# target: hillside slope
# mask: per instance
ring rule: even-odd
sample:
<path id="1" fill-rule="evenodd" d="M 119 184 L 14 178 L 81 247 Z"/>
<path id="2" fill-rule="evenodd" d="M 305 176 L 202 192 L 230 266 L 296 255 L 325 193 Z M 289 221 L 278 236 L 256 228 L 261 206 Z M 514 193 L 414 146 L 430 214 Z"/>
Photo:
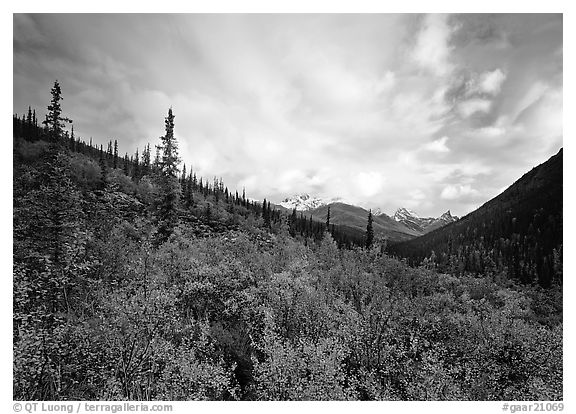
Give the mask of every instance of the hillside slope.
<path id="1" fill-rule="evenodd" d="M 419 263 L 428 258 L 442 267 L 449 267 L 460 272 L 470 271 L 480 273 L 493 272 L 503 272 L 526 283 L 536 280 L 543 286 L 549 286 L 555 276 L 561 278 L 561 271 L 558 267 L 562 250 L 563 188 L 563 152 L 561 148 L 558 153 L 542 164 L 532 169 L 502 193 L 462 219 L 430 233 L 412 240 L 389 247 L 391 253 L 407 258 L 413 263 Z"/>
<path id="2" fill-rule="evenodd" d="M 192 198 L 182 197 L 175 230 L 167 241 L 158 242 L 157 195 L 162 189 L 160 180 L 143 176 L 136 179 L 106 165 L 110 160 L 102 159 L 102 170 L 92 157 L 43 142 L 14 142 L 13 209 L 13 397 L 18 401 L 119 400 L 167 401 L 182 400 L 562 400 L 562 289 L 539 290 L 531 286 L 504 286 L 493 280 L 439 274 L 431 269 L 414 268 L 371 249 L 340 249 L 326 232 L 290 235 L 290 228 L 274 214 L 265 220 L 259 205 L 202 188 L 192 189 Z"/>
<path id="3" fill-rule="evenodd" d="M 330 210 L 331 223 L 338 225 L 344 225 L 348 227 L 364 234 L 366 230 L 368 216 L 369 212 L 363 208 L 343 203 L 332 203 L 332 204 L 319 207 L 309 211 L 314 220 L 325 221 L 329 206 Z M 394 242 L 404 241 L 416 237 L 422 233 L 408 227 L 402 223 L 396 221 L 384 214 L 373 217 L 373 227 L 376 235 Z"/>

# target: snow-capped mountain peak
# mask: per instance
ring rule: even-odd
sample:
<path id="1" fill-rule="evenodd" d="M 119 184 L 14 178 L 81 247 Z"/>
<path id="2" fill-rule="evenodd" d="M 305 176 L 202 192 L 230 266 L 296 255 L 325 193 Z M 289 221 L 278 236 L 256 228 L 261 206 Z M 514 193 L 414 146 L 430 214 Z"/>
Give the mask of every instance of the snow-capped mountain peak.
<path id="1" fill-rule="evenodd" d="M 406 208 L 400 207 L 402 208 L 398 208 L 393 217 L 396 221 L 400 221 L 410 219 L 418 219 L 420 218 L 417 213 L 413 211 Z"/>
<path id="2" fill-rule="evenodd" d="M 440 216 L 437 220 L 441 220 L 447 222 L 452 222 L 457 220 L 459 218 L 450 214 L 452 213 L 448 210 Z"/>
<path id="3" fill-rule="evenodd" d="M 308 194 L 305 193 L 301 194 L 297 194 L 291 197 L 286 198 L 278 204 L 288 209 L 295 209 L 299 211 L 306 211 L 311 210 L 326 204 L 323 200 L 317 197 L 314 197 Z"/>
<path id="4" fill-rule="evenodd" d="M 437 218 L 431 217 L 421 217 L 411 210 L 404 208 L 399 208 L 393 216 L 394 220 L 402 223 L 408 227 L 415 230 L 425 232 L 441 227 L 454 221 L 458 220 L 458 217 L 452 216 L 449 210 Z"/>

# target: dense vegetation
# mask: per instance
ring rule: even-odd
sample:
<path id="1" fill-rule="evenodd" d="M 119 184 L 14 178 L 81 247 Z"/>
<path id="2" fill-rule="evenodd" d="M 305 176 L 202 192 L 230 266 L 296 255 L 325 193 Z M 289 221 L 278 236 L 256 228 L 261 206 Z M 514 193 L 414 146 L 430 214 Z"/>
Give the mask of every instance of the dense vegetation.
<path id="1" fill-rule="evenodd" d="M 156 163 L 117 161 L 89 145 L 71 147 L 69 135 L 50 136 L 50 124 L 27 135 L 15 127 L 14 150 L 14 398 L 25 400 L 197 400 L 339 400 L 343 399 L 412 400 L 562 400 L 562 289 L 518 285 L 504 278 L 460 276 L 438 273 L 431 265 L 415 268 L 382 253 L 379 247 L 365 248 L 337 244 L 325 228 L 332 229 L 330 222 L 320 223 L 271 210 L 269 203 L 250 203 L 245 196 L 231 195 L 219 180 L 210 188 L 186 177 L 174 180 L 178 158 L 173 115 L 170 110 Z"/>
<path id="2" fill-rule="evenodd" d="M 426 235 L 391 247 L 390 252 L 408 258 L 412 264 L 418 264 L 424 261 L 434 263 L 440 270 L 458 274 L 473 273 L 484 275 L 501 273 L 527 284 L 536 283 L 548 288 L 554 284 L 562 284 L 563 212 L 563 168 L 562 149 L 557 154 L 544 163 L 532 169 L 501 194 L 458 221 Z"/>

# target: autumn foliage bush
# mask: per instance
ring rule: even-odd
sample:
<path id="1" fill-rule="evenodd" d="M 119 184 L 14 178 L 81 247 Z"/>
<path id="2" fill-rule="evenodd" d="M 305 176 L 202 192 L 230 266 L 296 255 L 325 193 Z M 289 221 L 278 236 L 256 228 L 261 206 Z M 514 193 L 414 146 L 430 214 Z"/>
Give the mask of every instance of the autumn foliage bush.
<path id="1" fill-rule="evenodd" d="M 154 240 L 156 226 L 145 206 L 153 189 L 150 181 L 132 185 L 116 171 L 102 194 L 94 193 L 98 165 L 62 155 L 41 159 L 44 148 L 25 148 L 26 163 L 14 171 L 14 398 L 20 400 L 488 400 L 562 400 L 562 314 L 551 298 L 561 298 L 561 287 L 541 288 L 503 283 L 495 279 L 441 274 L 430 268 L 413 268 L 374 249 L 339 249 L 328 233 L 321 241 L 304 243 L 291 237 L 286 226 L 265 228 L 261 218 L 230 213 L 222 200 L 212 211 L 212 222 L 223 223 L 235 215 L 236 226 L 199 237 L 192 224 L 182 223 L 167 241 L 159 245 Z M 56 174 L 37 185 L 40 174 Z M 205 200 L 197 193 L 198 205 Z"/>

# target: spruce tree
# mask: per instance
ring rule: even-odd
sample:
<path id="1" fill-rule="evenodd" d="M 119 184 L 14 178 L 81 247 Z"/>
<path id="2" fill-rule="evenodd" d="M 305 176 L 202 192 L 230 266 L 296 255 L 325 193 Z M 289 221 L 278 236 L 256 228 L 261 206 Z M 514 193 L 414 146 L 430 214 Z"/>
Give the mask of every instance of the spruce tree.
<path id="1" fill-rule="evenodd" d="M 370 248 L 372 246 L 374 238 L 373 225 L 373 218 L 372 214 L 371 209 L 370 209 L 368 217 L 368 220 L 366 232 L 366 248 Z"/>
<path id="2" fill-rule="evenodd" d="M 27 191 L 23 201 L 16 205 L 15 224 L 15 234 L 17 238 L 22 231 L 29 233 L 32 242 L 27 251 L 28 257 L 48 259 L 49 265 L 60 269 L 41 276 L 51 278 L 53 283 L 49 283 L 49 289 L 41 293 L 48 302 L 50 297 L 59 297 L 70 281 L 70 274 L 66 270 L 72 268 L 71 264 L 76 256 L 83 249 L 79 246 L 83 243 L 81 233 L 83 217 L 81 195 L 71 178 L 70 166 L 66 155 L 56 146 L 52 146 L 40 157 L 41 167 L 37 179 L 39 185 Z"/>
<path id="3" fill-rule="evenodd" d="M 149 145 L 148 143 L 143 152 L 142 159 L 142 176 L 149 175 L 150 171 L 151 162 L 150 149 L 150 143 Z"/>
<path id="4" fill-rule="evenodd" d="M 186 165 L 184 162 L 180 181 L 181 186 L 182 190 L 182 193 L 185 194 L 186 186 L 186 181 L 187 177 L 186 170 Z"/>
<path id="5" fill-rule="evenodd" d="M 118 145 L 117 140 L 114 140 L 113 159 L 113 167 L 114 169 L 118 168 Z"/>
<path id="6" fill-rule="evenodd" d="M 33 140 L 37 140 L 39 138 L 38 123 L 38 119 L 37 121 L 36 115 L 35 108 L 33 111 L 33 132 L 32 136 Z"/>
<path id="7" fill-rule="evenodd" d="M 25 129 L 26 133 L 25 134 L 25 138 L 28 140 L 30 140 L 32 133 L 32 111 L 30 105 L 28 111 L 28 112 L 26 120 Z"/>
<path id="8" fill-rule="evenodd" d="M 189 207 L 193 206 L 193 201 L 194 203 L 193 196 L 193 182 L 192 173 L 191 171 L 188 178 L 186 181 L 186 185 L 185 202 L 187 207 Z"/>
<path id="9" fill-rule="evenodd" d="M 78 149 L 76 145 L 75 137 L 74 132 L 74 127 L 73 124 L 71 129 L 70 144 L 70 150 L 73 151 L 77 151 Z"/>
<path id="10" fill-rule="evenodd" d="M 166 241 L 172 233 L 177 224 L 178 219 L 177 210 L 179 200 L 181 193 L 181 188 L 178 179 L 178 165 L 180 161 L 178 154 L 178 147 L 176 139 L 174 136 L 174 117 L 171 107 L 165 120 L 165 134 L 161 139 L 161 145 L 157 147 L 159 151 L 159 158 L 158 163 L 160 187 L 160 196 L 158 212 L 158 234 L 160 242 Z"/>
<path id="11" fill-rule="evenodd" d="M 216 203 L 218 203 L 219 199 L 219 193 L 220 193 L 219 189 L 219 185 L 217 177 L 214 177 L 213 186 L 213 190 L 215 198 Z"/>
<path id="12" fill-rule="evenodd" d="M 297 215 L 296 210 L 297 209 L 293 208 L 292 213 L 290 217 L 289 224 L 289 232 L 292 237 L 293 237 L 296 235 L 297 225 Z"/>
<path id="13" fill-rule="evenodd" d="M 153 166 L 152 169 L 156 172 L 158 172 L 160 168 L 160 156 L 161 146 L 157 145 L 156 144 L 156 149 L 155 158 L 153 162 Z M 160 137 L 161 141 L 163 138 L 164 137 Z"/>
<path id="14" fill-rule="evenodd" d="M 326 222 L 326 230 L 329 231 L 330 231 L 330 206 L 328 206 Z"/>
<path id="15" fill-rule="evenodd" d="M 124 173 L 128 178 L 130 175 L 130 164 L 128 154 L 126 151 L 124 158 L 123 165 Z"/>
<path id="16" fill-rule="evenodd" d="M 63 133 L 63 129 L 66 122 L 71 124 L 71 120 L 62 116 L 62 110 L 60 101 L 63 100 L 60 86 L 57 80 L 56 80 L 52 89 L 51 92 L 52 97 L 50 105 L 47 107 L 48 111 L 45 121 L 43 121 L 47 128 L 49 141 L 56 144 L 60 139 Z"/>
<path id="17" fill-rule="evenodd" d="M 134 181 L 138 181 L 140 178 L 141 171 L 139 152 L 137 148 L 134 157 L 134 162 L 133 160 L 134 165 L 132 173 L 132 177 Z"/>
<path id="18" fill-rule="evenodd" d="M 99 159 L 99 164 L 101 171 L 100 178 L 98 186 L 100 190 L 101 190 L 105 189 L 106 185 L 107 168 L 108 168 L 107 162 L 105 158 L 105 154 L 103 150 L 103 146 L 101 145 L 100 144 Z"/>
<path id="19" fill-rule="evenodd" d="M 264 224 L 266 227 L 270 227 L 271 226 L 270 215 L 269 204 L 265 198 L 263 202 L 262 215 L 264 220 Z"/>
<path id="20" fill-rule="evenodd" d="M 13 138 L 20 137 L 21 135 L 21 127 L 20 123 L 19 118 L 15 113 L 13 116 Z"/>

